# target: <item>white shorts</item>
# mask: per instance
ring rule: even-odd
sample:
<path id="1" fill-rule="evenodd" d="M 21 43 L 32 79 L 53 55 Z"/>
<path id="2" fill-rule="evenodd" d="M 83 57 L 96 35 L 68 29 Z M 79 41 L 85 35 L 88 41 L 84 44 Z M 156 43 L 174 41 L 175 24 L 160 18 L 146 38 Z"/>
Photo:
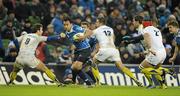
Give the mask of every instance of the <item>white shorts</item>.
<path id="1" fill-rule="evenodd" d="M 18 55 L 15 62 L 16 65 L 14 65 L 21 69 L 25 66 L 27 66 L 33 68 L 37 67 L 37 66 L 40 62 L 39 58 L 38 60 L 34 55 Z"/>
<path id="2" fill-rule="evenodd" d="M 118 50 L 114 48 L 100 48 L 98 52 L 95 56 L 96 59 L 102 62 L 107 61 L 105 60 L 110 61 L 112 62 L 113 61 L 121 61 L 120 56 L 119 50 Z"/>
<path id="3" fill-rule="evenodd" d="M 155 51 L 156 53 L 156 55 L 154 55 L 150 53 L 150 54 L 146 56 L 145 60 L 149 63 L 153 65 L 157 65 L 158 64 L 163 63 L 166 58 L 166 51 L 164 50 L 160 50 L 162 51 Z"/>

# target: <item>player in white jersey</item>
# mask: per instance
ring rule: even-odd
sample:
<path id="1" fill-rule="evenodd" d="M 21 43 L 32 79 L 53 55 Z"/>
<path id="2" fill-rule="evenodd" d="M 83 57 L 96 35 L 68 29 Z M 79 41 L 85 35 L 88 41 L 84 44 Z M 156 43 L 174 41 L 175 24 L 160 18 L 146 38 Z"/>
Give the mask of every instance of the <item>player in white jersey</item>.
<path id="1" fill-rule="evenodd" d="M 43 32 L 43 26 L 40 24 L 35 24 L 33 28 L 33 30 L 35 33 L 23 35 L 19 37 L 17 37 L 17 39 L 19 43 L 20 47 L 19 52 L 13 67 L 13 70 L 10 75 L 10 83 L 9 81 L 8 85 L 12 83 L 14 82 L 12 81 L 14 81 L 16 77 L 18 72 L 25 66 L 32 67 L 30 68 L 35 68 L 43 72 L 45 72 L 48 77 L 56 83 L 59 85 L 57 86 L 61 85 L 52 71 L 47 68 L 44 63 L 39 60 L 39 59 L 35 57 L 35 51 L 39 43 L 43 41 L 51 40 L 56 39 L 54 40 L 58 39 L 57 35 L 56 37 L 51 37 L 41 36 Z"/>
<path id="2" fill-rule="evenodd" d="M 101 62 L 111 62 L 115 63 L 118 69 L 121 70 L 127 75 L 135 81 L 135 82 L 138 86 L 142 86 L 142 83 L 141 83 L 134 77 L 132 72 L 126 67 L 123 64 L 120 58 L 120 54 L 118 49 L 116 49 L 114 42 L 115 36 L 114 38 L 114 33 L 113 29 L 105 25 L 105 21 L 106 22 L 105 18 L 101 17 L 99 17 L 98 19 L 97 17 L 96 23 L 97 29 L 94 30 L 92 34 L 93 35 L 96 37 L 99 44 L 99 50 L 95 56 L 94 55 L 93 61 L 97 64 Z"/>
<path id="3" fill-rule="evenodd" d="M 163 44 L 162 40 L 162 36 L 160 30 L 153 26 L 149 26 L 145 28 L 141 31 L 142 36 L 143 34 L 146 50 L 148 50 L 144 53 L 146 53 L 146 57 L 145 58 L 141 63 L 139 67 L 140 68 L 142 73 L 144 73 L 149 82 L 149 86 L 148 84 L 147 88 L 155 88 L 155 87 L 152 80 L 152 74 L 154 74 L 160 83 L 161 87 L 160 85 L 161 88 L 166 88 L 165 81 L 162 77 L 161 75 L 163 75 L 162 69 L 165 70 L 164 68 L 160 67 L 164 61 L 166 57 L 166 51 Z M 136 16 L 133 20 L 133 22 L 135 26 L 135 28 L 137 28 L 141 25 L 142 19 L 144 17 L 138 16 Z"/>

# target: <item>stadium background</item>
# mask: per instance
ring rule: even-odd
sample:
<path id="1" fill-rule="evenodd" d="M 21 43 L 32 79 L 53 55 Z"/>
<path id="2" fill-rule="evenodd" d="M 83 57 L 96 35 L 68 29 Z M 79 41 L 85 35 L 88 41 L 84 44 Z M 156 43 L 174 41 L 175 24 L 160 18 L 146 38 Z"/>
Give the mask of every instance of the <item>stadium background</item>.
<path id="1" fill-rule="evenodd" d="M 166 25 L 168 21 L 175 20 L 180 21 L 180 5 L 179 0 L 0 0 L 0 96 L 46 96 L 92 96 L 94 95 L 99 96 L 131 96 L 135 95 L 142 96 L 179 96 L 179 87 L 170 87 L 165 90 L 158 89 L 150 90 L 145 90 L 145 88 L 131 87 L 111 86 L 104 86 L 96 87 L 92 89 L 85 89 L 78 86 L 76 87 L 57 88 L 56 86 L 43 86 L 46 85 L 50 85 L 52 84 L 46 76 L 38 71 L 28 68 L 26 68 L 19 73 L 18 74 L 18 79 L 14 82 L 18 85 L 27 85 L 25 86 L 6 86 L 6 84 L 9 79 L 9 75 L 12 68 L 12 63 L 14 62 L 17 55 L 17 50 L 14 45 L 11 41 L 13 37 L 13 32 L 15 32 L 16 36 L 19 36 L 25 32 L 29 33 L 33 32 L 31 28 L 35 23 L 42 23 L 44 27 L 44 35 L 48 36 L 49 35 L 58 34 L 63 32 L 63 26 L 62 21 L 64 15 L 68 15 L 71 17 L 75 24 L 80 24 L 81 21 L 87 21 L 91 24 L 90 29 L 95 29 L 95 20 L 97 16 L 105 16 L 107 19 L 107 25 L 113 28 L 116 36 L 115 44 L 120 51 L 122 60 L 136 75 L 146 86 L 146 82 L 141 77 L 142 75 L 137 68 L 138 64 L 145 58 L 142 54 L 143 50 L 141 44 L 131 44 L 128 46 L 126 46 L 121 43 L 122 37 L 127 35 L 136 36 L 138 35 L 137 31 L 131 21 L 132 17 L 138 14 L 143 16 L 146 21 L 153 20 L 158 20 L 158 27 L 162 32 L 163 38 L 163 42 L 166 49 L 168 55 L 166 60 L 164 63 L 165 67 L 172 67 L 168 62 L 168 60 L 171 56 L 174 50 L 174 46 L 173 35 L 169 33 L 168 29 Z M 60 80 L 64 79 L 62 78 L 65 68 L 70 65 L 73 55 L 69 51 L 68 42 L 60 41 L 54 42 L 44 42 L 40 44 L 36 52 L 37 56 L 50 68 L 54 71 Z M 132 81 L 127 78 L 120 72 L 117 73 L 117 69 L 111 64 L 104 64 L 100 66 L 101 78 L 102 76 L 101 82 L 105 82 L 109 85 L 129 85 L 127 86 L 133 85 Z M 180 61 L 180 54 L 175 61 L 175 70 L 177 73 L 177 78 L 171 77 L 170 75 L 166 75 L 166 79 L 168 80 L 168 86 L 180 86 L 180 67 L 179 69 Z M 43 85 L 41 86 L 34 86 L 36 85 Z M 66 60 L 63 59 L 66 57 Z M 32 84 L 33 86 L 29 85 Z"/>
<path id="2" fill-rule="evenodd" d="M 132 17 L 138 14 L 139 15 L 143 16 L 145 21 L 154 20 L 158 20 L 158 27 L 162 32 L 163 38 L 163 42 L 166 49 L 168 55 L 164 65 L 169 65 L 168 60 L 171 56 L 174 50 L 174 46 L 173 35 L 169 33 L 168 29 L 166 24 L 172 20 L 176 20 L 180 23 L 180 5 L 179 0 L 0 0 L 0 54 L 0 62 L 14 62 L 17 55 L 17 50 L 15 46 L 12 41 L 13 35 L 12 33 L 15 32 L 16 36 L 19 36 L 25 32 L 29 33 L 33 32 L 31 28 L 35 23 L 42 23 L 44 27 L 44 35 L 46 36 L 50 35 L 57 34 L 64 32 L 62 21 L 64 16 L 69 15 L 72 19 L 74 23 L 79 25 L 81 21 L 88 21 L 90 24 L 90 29 L 94 29 L 95 21 L 97 16 L 102 16 L 106 17 L 107 21 L 107 25 L 113 28 L 115 33 L 116 38 L 115 43 L 117 47 L 120 51 L 122 60 L 127 66 L 131 66 L 131 64 L 135 64 L 136 67 L 145 57 L 141 54 L 144 50 L 141 44 L 135 44 L 123 45 L 122 41 L 122 37 L 128 35 L 135 36 L 139 35 L 134 27 L 132 23 Z M 54 63 L 59 66 L 64 65 L 71 65 L 72 61 L 73 54 L 70 54 L 69 45 L 68 47 L 69 41 L 57 41 L 55 42 L 42 42 L 38 47 L 36 51 L 37 57 L 41 59 L 46 64 L 50 63 Z M 180 65 L 180 55 L 178 55 L 175 61 L 175 65 Z M 11 68 L 7 67 L 6 70 L 11 70 Z M 6 68 L 6 63 L 2 63 Z M 106 69 L 101 69 L 102 72 Z"/>

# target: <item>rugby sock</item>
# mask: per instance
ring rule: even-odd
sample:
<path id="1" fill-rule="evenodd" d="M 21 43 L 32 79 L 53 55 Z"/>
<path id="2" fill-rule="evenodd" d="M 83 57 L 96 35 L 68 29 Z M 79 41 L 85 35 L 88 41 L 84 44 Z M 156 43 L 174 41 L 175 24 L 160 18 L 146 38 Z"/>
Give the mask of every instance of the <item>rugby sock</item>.
<path id="1" fill-rule="evenodd" d="M 94 83 L 96 83 L 96 79 L 91 70 L 90 70 L 86 72 L 91 78 L 92 79 Z"/>
<path id="2" fill-rule="evenodd" d="M 10 82 L 8 83 L 11 83 L 15 80 L 17 76 L 17 72 L 11 72 L 10 75 Z"/>
<path id="3" fill-rule="evenodd" d="M 143 73 L 151 75 L 153 74 L 157 74 L 161 75 L 162 74 L 162 70 L 153 68 L 145 68 L 141 70 L 142 72 Z"/>
<path id="4" fill-rule="evenodd" d="M 91 83 L 84 73 L 82 72 L 84 71 L 80 70 L 79 69 L 78 74 L 81 79 L 83 79 L 83 80 L 86 84 L 87 85 L 91 85 Z"/>
<path id="5" fill-rule="evenodd" d="M 48 77 L 56 83 L 60 83 L 59 82 L 56 78 L 56 77 L 52 71 L 48 69 L 46 69 L 45 72 Z"/>
<path id="6" fill-rule="evenodd" d="M 158 75 L 155 75 L 155 78 L 159 81 L 160 85 L 163 85 L 165 83 L 165 79 L 164 81 L 163 79 L 160 75 L 156 74 Z"/>
<path id="7" fill-rule="evenodd" d="M 122 67 L 122 69 L 121 70 L 127 75 L 134 80 L 137 80 L 134 76 L 132 72 L 127 68 L 126 67 Z"/>
<path id="8" fill-rule="evenodd" d="M 78 72 L 75 70 L 71 69 L 72 71 L 72 80 L 75 84 L 76 80 L 77 74 Z"/>
<path id="9" fill-rule="evenodd" d="M 153 75 L 145 74 L 144 72 L 144 74 L 147 79 L 149 83 L 149 85 L 153 85 L 152 76 Z"/>
<path id="10" fill-rule="evenodd" d="M 170 70 L 168 68 L 160 67 L 159 68 L 160 70 L 164 70 L 166 73 L 170 73 Z"/>
<path id="11" fill-rule="evenodd" d="M 100 74 L 98 68 L 96 68 L 92 67 L 91 69 L 94 76 L 96 80 L 96 83 L 99 84 L 100 82 Z"/>

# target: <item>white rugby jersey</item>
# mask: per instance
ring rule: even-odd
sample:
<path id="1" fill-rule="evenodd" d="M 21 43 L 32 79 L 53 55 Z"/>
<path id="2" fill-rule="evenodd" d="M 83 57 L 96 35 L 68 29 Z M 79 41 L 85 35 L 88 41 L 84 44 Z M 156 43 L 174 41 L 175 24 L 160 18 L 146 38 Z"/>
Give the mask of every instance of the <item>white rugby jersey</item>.
<path id="1" fill-rule="evenodd" d="M 145 27 L 142 32 L 143 36 L 146 32 L 147 33 L 150 35 L 151 41 L 150 40 L 151 44 L 151 49 L 154 50 L 160 50 L 165 49 L 163 44 L 161 31 L 157 28 L 153 26 L 147 26 L 149 27 Z"/>
<path id="2" fill-rule="evenodd" d="M 37 47 L 40 42 L 48 40 L 47 39 L 47 37 L 45 36 L 40 36 L 34 33 L 30 34 L 23 35 L 17 38 L 18 41 L 20 46 L 19 53 L 20 54 L 27 54 L 34 55 L 35 53 L 35 51 Z"/>
<path id="3" fill-rule="evenodd" d="M 100 48 L 110 48 L 115 47 L 114 42 L 114 33 L 113 29 L 105 25 L 98 27 L 97 29 L 93 30 L 93 34 L 97 39 L 100 46 Z"/>

